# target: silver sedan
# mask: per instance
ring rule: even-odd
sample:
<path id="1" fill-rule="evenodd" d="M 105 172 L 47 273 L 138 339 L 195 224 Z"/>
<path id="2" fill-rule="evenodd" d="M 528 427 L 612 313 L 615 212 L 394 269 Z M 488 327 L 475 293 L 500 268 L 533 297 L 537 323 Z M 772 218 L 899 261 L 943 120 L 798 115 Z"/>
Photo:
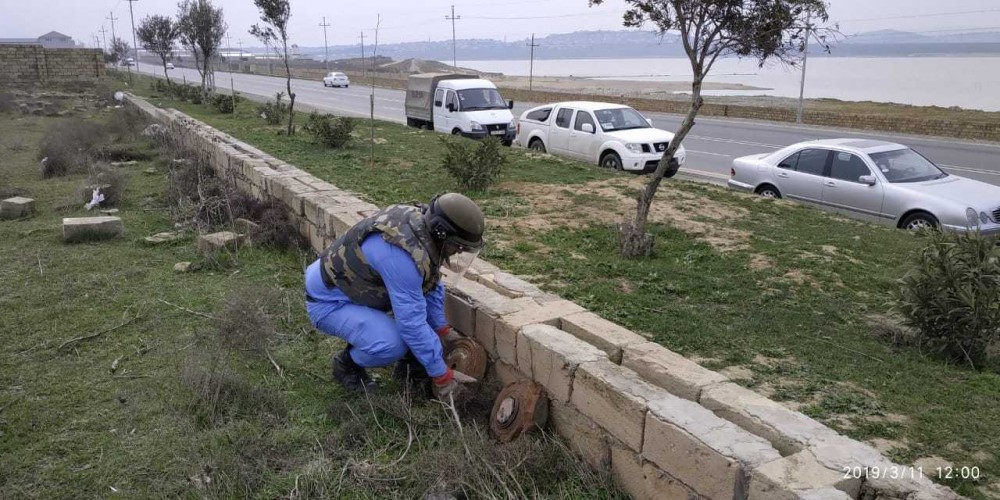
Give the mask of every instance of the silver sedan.
<path id="1" fill-rule="evenodd" d="M 880 141 L 857 139 L 834 139 L 799 143 L 770 154 L 748 156 L 734 160 L 728 185 L 732 188 L 755 193 L 766 197 L 787 198 L 812 204 L 848 216 L 908 229 L 932 227 L 955 231 L 978 229 L 985 234 L 1000 234 L 1000 187 L 946 173 L 917 152 L 903 145 Z"/>

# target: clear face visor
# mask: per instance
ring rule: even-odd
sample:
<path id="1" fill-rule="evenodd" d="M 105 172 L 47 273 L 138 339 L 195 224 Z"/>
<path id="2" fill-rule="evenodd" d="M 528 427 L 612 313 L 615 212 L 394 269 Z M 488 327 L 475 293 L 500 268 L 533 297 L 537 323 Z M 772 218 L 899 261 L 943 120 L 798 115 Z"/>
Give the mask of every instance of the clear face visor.
<path id="1" fill-rule="evenodd" d="M 442 267 L 448 270 L 451 274 L 445 279 L 447 285 L 455 285 L 463 279 L 466 273 L 481 252 L 482 248 L 474 248 L 447 243 L 446 247 L 446 254 L 451 254 L 446 257 Z"/>

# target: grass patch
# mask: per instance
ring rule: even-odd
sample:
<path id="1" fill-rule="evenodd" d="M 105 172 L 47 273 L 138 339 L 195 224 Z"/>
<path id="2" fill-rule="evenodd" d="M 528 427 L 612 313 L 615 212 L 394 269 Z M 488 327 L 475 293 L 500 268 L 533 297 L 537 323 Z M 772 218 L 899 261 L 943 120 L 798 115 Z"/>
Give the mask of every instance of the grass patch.
<path id="1" fill-rule="evenodd" d="M 0 498 L 64 498 L 118 496 L 133 498 L 362 498 L 414 496 L 425 490 L 460 492 L 500 491 L 500 486 L 481 474 L 488 465 L 513 474 L 526 491 L 559 498 L 622 498 L 604 478 L 583 474 L 580 464 L 563 455 L 558 443 L 539 437 L 522 442 L 523 449 L 496 446 L 469 433 L 464 441 L 475 452 L 475 462 L 466 462 L 456 428 L 437 404 L 415 401 L 404 410 L 391 383 L 384 400 L 370 401 L 345 394 L 329 380 L 330 357 L 343 345 L 311 330 L 302 301 L 302 270 L 313 256 L 288 248 L 254 245 L 226 255 L 228 265 L 183 273 L 174 272 L 174 263 L 201 259 L 193 244 L 146 245 L 144 236 L 177 229 L 174 224 L 190 220 L 173 206 L 181 197 L 166 196 L 175 151 L 152 148 L 152 158 L 122 168 L 132 172 L 118 207 L 126 228 L 125 238 L 66 246 L 60 240 L 61 218 L 90 215 L 76 201 L 77 190 L 86 180 L 86 171 L 43 180 L 32 149 L 9 147 L 15 144 L 36 144 L 50 126 L 65 119 L 32 116 L 0 122 L 0 175 L 4 189 L 28 192 L 38 201 L 34 217 L 0 223 L 0 347 Z M 95 123 L 107 123 L 118 110 L 94 109 Z M 75 201 L 60 212 L 55 208 L 69 198 Z M 403 454 L 412 428 L 412 447 Z M 138 174 L 153 167 L 158 175 Z M 431 478 L 446 481 L 431 488 Z M 388 381 L 388 370 L 376 374 Z"/>
<path id="2" fill-rule="evenodd" d="M 744 367 L 751 375 L 740 382 L 780 399 L 858 439 L 904 439 L 910 445 L 893 456 L 903 462 L 938 454 L 958 466 L 978 466 L 988 476 L 983 481 L 946 481 L 963 494 L 983 499 L 981 487 L 1000 478 L 1000 375 L 977 372 L 887 344 L 868 318 L 889 313 L 891 297 L 912 256 L 926 240 L 896 230 L 855 222 L 782 201 L 772 202 L 700 184 L 672 180 L 662 188 L 653 210 L 657 250 L 650 259 L 624 260 L 617 256 L 617 232 L 611 225 L 630 211 L 638 177 L 607 172 L 589 165 L 511 149 L 510 166 L 490 193 L 469 192 L 488 216 L 491 242 L 483 254 L 489 261 L 522 275 L 545 276 L 537 281 L 546 288 L 716 369 Z M 159 105 L 174 107 L 379 205 L 424 199 L 456 185 L 440 169 L 444 153 L 435 134 L 377 121 L 375 135 L 388 141 L 376 147 L 376 167 L 366 166 L 367 145 L 353 143 L 334 154 L 302 137 L 285 137 L 246 111 L 222 117 L 203 107 L 154 98 Z"/>

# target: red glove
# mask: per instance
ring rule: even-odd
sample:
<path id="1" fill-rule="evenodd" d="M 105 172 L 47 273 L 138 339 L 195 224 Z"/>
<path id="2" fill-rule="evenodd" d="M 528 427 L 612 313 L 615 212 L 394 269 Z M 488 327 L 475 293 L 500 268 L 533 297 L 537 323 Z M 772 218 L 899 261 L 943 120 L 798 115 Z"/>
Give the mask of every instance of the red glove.
<path id="1" fill-rule="evenodd" d="M 475 383 L 476 379 L 457 371 L 448 368 L 445 374 L 438 377 L 433 378 L 433 384 L 432 388 L 435 396 L 439 401 L 444 401 L 448 400 L 449 396 L 456 396 L 461 389 L 460 384 L 466 384 Z"/>
<path id="2" fill-rule="evenodd" d="M 452 327 L 448 325 L 446 325 L 436 330 L 437 335 L 442 339 L 446 338 L 451 332 L 452 331 Z"/>

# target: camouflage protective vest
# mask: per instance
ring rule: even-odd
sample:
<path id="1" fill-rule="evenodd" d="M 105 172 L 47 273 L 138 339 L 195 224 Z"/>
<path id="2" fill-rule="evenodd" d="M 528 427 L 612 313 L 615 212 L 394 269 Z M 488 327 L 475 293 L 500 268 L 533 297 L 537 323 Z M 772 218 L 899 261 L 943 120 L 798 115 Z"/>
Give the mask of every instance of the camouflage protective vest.
<path id="1" fill-rule="evenodd" d="M 416 264 L 423 280 L 422 287 L 424 295 L 436 287 L 440 279 L 440 256 L 437 247 L 424 223 L 421 206 L 395 205 L 384 209 L 357 224 L 338 238 L 321 254 L 323 279 L 327 286 L 339 288 L 355 303 L 385 311 L 391 310 L 390 298 L 381 276 L 372 268 L 361 250 L 361 243 L 373 233 L 379 233 L 385 241 L 406 251 Z"/>

